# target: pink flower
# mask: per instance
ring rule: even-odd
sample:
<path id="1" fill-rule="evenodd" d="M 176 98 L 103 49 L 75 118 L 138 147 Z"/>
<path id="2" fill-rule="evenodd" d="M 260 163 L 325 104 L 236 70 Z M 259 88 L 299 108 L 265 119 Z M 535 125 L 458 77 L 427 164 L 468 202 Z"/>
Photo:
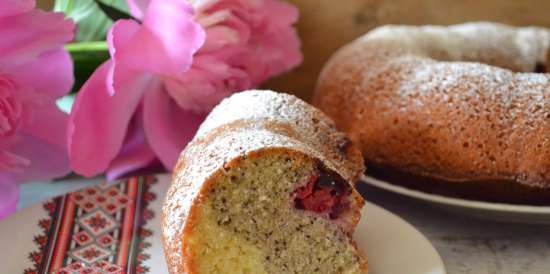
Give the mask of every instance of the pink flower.
<path id="1" fill-rule="evenodd" d="M 72 62 L 69 55 L 63 48 L 63 44 L 71 40 L 73 36 L 74 25 L 61 14 L 50 13 L 34 9 L 34 0 L 8 0 L 0 2 L 0 65 L 0 218 L 4 217 L 15 209 L 18 198 L 19 183 L 29 180 L 48 179 L 67 174 L 70 170 L 64 138 L 67 124 L 67 116 L 56 107 L 55 101 L 69 91 L 73 83 Z"/>
<path id="2" fill-rule="evenodd" d="M 232 93 L 257 86 L 268 78 L 288 70 L 300 63 L 299 41 L 292 24 L 296 22 L 298 14 L 295 8 L 279 0 L 237 0 L 191 1 L 191 5 L 182 0 L 128 0 L 133 15 L 141 21 L 120 20 L 115 23 L 108 35 L 111 59 L 98 68 L 79 93 L 70 117 L 68 139 L 71 164 L 75 171 L 86 176 L 93 176 L 105 171 L 110 179 L 159 163 L 167 169 L 172 169 L 180 152 L 193 136 L 209 110 L 223 98 Z"/>

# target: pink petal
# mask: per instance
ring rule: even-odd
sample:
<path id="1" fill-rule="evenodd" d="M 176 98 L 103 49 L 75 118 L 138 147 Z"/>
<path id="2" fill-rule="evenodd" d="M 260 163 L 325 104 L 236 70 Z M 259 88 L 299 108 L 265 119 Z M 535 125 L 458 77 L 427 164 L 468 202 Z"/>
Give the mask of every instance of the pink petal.
<path id="1" fill-rule="evenodd" d="M 276 75 L 288 70 L 300 64 L 302 60 L 302 55 L 300 51 L 301 42 L 296 30 L 292 25 L 298 21 L 299 11 L 296 7 L 283 1 L 267 0 L 264 9 L 272 12 L 266 12 L 269 29 L 265 31 L 260 31 L 258 39 L 260 44 L 264 47 L 263 53 L 276 52 L 272 55 L 266 54 L 265 62 L 271 66 L 271 74 Z"/>
<path id="2" fill-rule="evenodd" d="M 18 173 L 23 172 L 26 167 L 30 165 L 30 160 L 6 150 L 7 149 L 0 149 L 0 173 Z M 10 138 L 10 141 L 15 141 L 16 138 Z"/>
<path id="3" fill-rule="evenodd" d="M 55 146 L 57 150 L 61 151 L 62 156 L 68 154 L 65 139 L 67 129 L 68 115 L 60 110 L 56 105 L 54 100 L 45 100 L 47 101 L 42 101 L 39 105 L 35 107 L 30 114 L 32 115 L 29 119 L 23 126 L 20 131 L 28 136 L 38 140 L 47 146 Z"/>
<path id="4" fill-rule="evenodd" d="M 118 87 L 118 78 L 121 77 L 118 72 L 118 71 L 122 69 L 118 67 L 125 67 L 126 66 L 122 63 L 119 64 L 115 58 L 114 58 L 117 53 L 117 49 L 122 49 L 133 42 L 132 37 L 140 30 L 140 25 L 136 22 L 132 20 L 118 20 L 109 30 L 107 34 L 107 41 L 109 46 L 109 50 L 112 60 L 113 65 L 111 65 L 108 73 L 107 80 L 109 95 L 113 95 Z M 124 71 L 124 68 L 121 70 Z"/>
<path id="5" fill-rule="evenodd" d="M 280 74 L 298 65 L 302 60 L 302 56 L 300 50 L 300 40 L 292 24 L 296 22 L 298 18 L 298 11 L 296 7 L 283 1 L 265 0 L 256 12 L 262 15 L 262 22 L 252 26 L 253 28 L 249 43 L 249 52 L 236 58 L 231 60 L 234 66 L 243 67 L 250 75 L 253 86 L 257 86 L 270 77 Z"/>
<path id="6" fill-rule="evenodd" d="M 170 95 L 178 104 L 182 108 L 202 112 L 209 110 L 217 104 L 224 98 L 237 91 L 241 91 L 251 87 L 249 76 L 246 72 L 239 68 L 231 66 L 222 59 L 212 54 L 201 54 L 196 56 L 192 68 L 183 75 L 177 78 L 165 78 L 165 86 L 167 91 Z"/>
<path id="7" fill-rule="evenodd" d="M 19 181 L 42 180 L 55 178 L 63 176 L 70 172 L 69 160 L 67 156 L 67 151 L 65 143 L 61 146 L 54 145 L 44 140 L 28 134 L 20 133 L 19 136 L 21 142 L 10 148 L 10 151 L 17 155 L 29 160 L 31 165 L 26 166 L 21 173 L 14 173 L 15 178 Z"/>
<path id="8" fill-rule="evenodd" d="M 195 134 L 199 126 L 205 118 L 206 114 L 198 114 L 191 111 L 181 109 L 165 92 L 163 88 L 159 88 L 152 90 L 145 95 L 144 102 L 144 127 L 147 138 L 151 147 L 166 168 L 171 171 L 175 165 L 180 153 Z"/>
<path id="9" fill-rule="evenodd" d="M 265 13 L 273 24 L 277 24 L 289 26 L 297 22 L 299 18 L 299 11 L 297 7 L 291 4 L 284 1 L 274 0 L 265 0 L 262 9 L 267 12 Z"/>
<path id="10" fill-rule="evenodd" d="M 141 169 L 152 164 L 156 160 L 156 156 L 147 143 L 143 129 L 143 116 L 140 110 L 142 108 L 138 108 L 128 128 L 128 132 L 123 145 L 118 155 L 111 163 L 107 171 L 107 178 L 110 180 L 114 180 L 134 171 Z"/>
<path id="11" fill-rule="evenodd" d="M 245 56 L 242 56 L 234 65 L 239 65 L 245 68 L 250 75 L 254 87 L 258 85 L 269 78 L 287 71 L 299 65 L 302 61 L 302 56 L 300 50 L 300 41 L 295 31 L 289 29 L 285 31 L 278 31 L 267 32 L 257 39 L 259 41 L 255 49 Z M 252 56 L 260 56 L 258 59 Z"/>
<path id="12" fill-rule="evenodd" d="M 4 0 L 0 1 L 0 17 L 8 16 L 26 12 L 33 9 L 35 6 L 35 0 Z"/>
<path id="13" fill-rule="evenodd" d="M 107 40 L 109 47 L 109 51 L 110 54 L 113 59 L 119 49 L 123 49 L 126 47 L 131 46 L 132 39 L 140 29 L 141 25 L 137 22 L 133 20 L 117 20 L 113 25 L 108 31 L 107 36 Z"/>
<path id="14" fill-rule="evenodd" d="M 69 154 L 71 165 L 76 172 L 85 176 L 94 176 L 104 171 L 119 152 L 125 137 L 128 125 L 138 105 L 141 101 L 143 94 L 151 83 L 151 79 L 141 74 L 127 70 L 121 71 L 120 87 L 114 95 L 110 97 L 106 81 L 112 61 L 107 61 L 99 67 L 85 84 L 78 94 L 69 119 L 68 134 Z"/>
<path id="15" fill-rule="evenodd" d="M 165 75 L 176 75 L 184 72 L 191 66 L 193 54 L 203 45 L 205 37 L 204 31 L 200 25 L 194 21 L 193 10 L 185 1 L 177 0 L 153 0 L 148 7 L 142 26 L 136 31 L 136 23 L 130 24 L 129 20 L 119 22 L 113 26 L 112 31 L 113 38 L 111 45 L 114 50 L 113 58 L 116 64 L 120 64 L 139 71 L 145 71 Z M 132 33 L 131 37 L 123 33 Z"/>
<path id="16" fill-rule="evenodd" d="M 132 15 L 133 16 L 139 19 L 142 19 L 145 13 L 146 9 L 149 4 L 150 0 L 128 0 L 126 1 L 129 7 L 130 11 Z"/>
<path id="17" fill-rule="evenodd" d="M 209 53 L 218 50 L 233 50 L 236 46 L 241 50 L 246 49 L 247 44 L 253 34 L 252 31 L 252 26 L 254 23 L 245 21 L 227 10 L 222 10 L 211 14 L 205 15 L 201 14 L 201 17 L 197 20 L 204 21 L 213 21 L 223 19 L 223 20 L 214 25 L 206 27 L 206 41 L 204 46 L 199 51 L 199 53 Z M 233 45 L 233 47 L 226 47 L 229 45 Z M 227 46 L 224 48 L 221 46 Z"/>
<path id="18" fill-rule="evenodd" d="M 122 177 L 125 175 L 144 168 L 154 163 L 157 158 L 154 153 L 146 142 L 139 143 L 128 145 L 125 144 L 122 148 L 120 154 L 113 160 L 111 164 L 108 168 L 106 172 L 106 176 L 108 180 L 112 181 Z"/>
<path id="19" fill-rule="evenodd" d="M 201 53 L 212 52 L 220 49 L 227 45 L 236 44 L 240 42 L 240 38 L 238 33 L 233 29 L 226 26 L 215 26 L 206 29 L 206 35 L 207 39 L 204 45 L 200 50 Z"/>
<path id="20" fill-rule="evenodd" d="M 21 83 L 25 83 L 33 87 L 35 91 L 49 96 L 52 98 L 58 98 L 68 93 L 70 90 L 74 82 L 73 69 L 73 65 L 71 57 L 63 48 L 60 48 L 55 50 L 49 51 L 42 54 L 35 59 L 28 63 L 9 69 L 10 73 L 13 77 L 15 79 Z"/>
<path id="21" fill-rule="evenodd" d="M 11 176 L 6 174 L 0 174 L 0 220 L 5 218 L 15 212 L 19 198 L 19 185 L 15 179 Z"/>
<path id="22" fill-rule="evenodd" d="M 39 55 L 56 47 L 60 48 L 67 42 L 73 39 L 74 25 L 70 20 L 65 20 L 63 13 L 54 13 L 37 10 L 33 10 L 28 12 L 8 17 L 0 17 L 0 37 L 4 37 L 0 41 L 0 65 L 19 65 L 33 60 Z M 9 37 L 9 39 L 4 38 Z"/>
<path id="23" fill-rule="evenodd" d="M 22 125 L 17 135 L 17 141 L 11 144 L 8 148 L 13 160 L 21 159 L 24 161 L 12 162 L 14 167 L 20 166 L 12 171 L 12 176 L 20 182 L 29 180 L 48 179 L 59 177 L 68 173 L 70 170 L 66 144 L 64 141 L 67 125 L 67 115 L 58 109 L 54 100 L 48 97 L 39 97 L 35 95 L 36 101 L 32 109 L 28 109 L 28 115 Z"/>

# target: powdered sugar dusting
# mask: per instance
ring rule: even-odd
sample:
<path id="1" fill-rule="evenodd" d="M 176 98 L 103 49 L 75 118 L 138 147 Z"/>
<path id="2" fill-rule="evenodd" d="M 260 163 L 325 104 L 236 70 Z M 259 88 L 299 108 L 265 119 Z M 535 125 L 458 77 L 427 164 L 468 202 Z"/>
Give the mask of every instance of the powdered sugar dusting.
<path id="1" fill-rule="evenodd" d="M 315 104 L 332 117 L 340 128 L 345 129 L 352 139 L 361 145 L 366 158 L 374 162 L 451 180 L 511 180 L 534 187 L 550 187 L 550 74 L 532 73 L 539 66 L 550 67 L 548 63 L 550 36 L 548 29 L 531 27 L 519 28 L 489 23 L 469 23 L 450 27 L 432 26 L 386 26 L 378 28 L 338 51 L 323 69 L 314 98 Z"/>
<path id="2" fill-rule="evenodd" d="M 455 62 L 450 63 L 444 62 L 427 62 L 412 71 L 410 75 L 397 84 L 398 88 L 397 93 L 403 100 L 415 102 L 418 107 L 424 106 L 424 102 L 431 102 L 435 100 L 440 100 L 449 104 L 450 109 L 457 102 L 471 101 L 479 102 L 489 108 L 496 110 L 500 109 L 509 110 L 512 119 L 521 113 L 525 118 L 522 122 L 541 123 L 549 122 L 541 112 L 548 113 L 550 109 L 550 103 L 548 95 L 550 90 L 550 75 L 538 74 L 516 74 L 504 69 L 500 69 L 482 64 Z M 463 109 L 464 113 L 472 110 Z M 521 109 L 513 106 L 523 106 Z M 468 109 L 471 105 L 464 105 Z M 537 108 L 540 112 L 533 112 Z M 504 124 L 507 121 L 499 121 Z"/>
<path id="3" fill-rule="evenodd" d="M 483 22 L 456 25 L 448 27 L 440 26 L 424 26 L 420 27 L 408 26 L 385 26 L 375 29 L 358 40 L 362 42 L 373 41 L 383 41 L 388 44 L 394 44 L 414 55 L 427 57 L 442 61 L 472 61 L 484 63 L 523 72 L 532 72 L 537 63 L 546 63 L 546 57 L 550 44 L 550 33 L 547 29 L 534 27 L 517 28 L 499 24 Z"/>
<path id="4" fill-rule="evenodd" d="M 310 154 L 314 154 L 325 161 L 328 167 L 340 173 L 346 179 L 350 181 L 357 179 L 358 164 L 350 165 L 337 149 L 338 143 L 346 139 L 345 135 L 337 131 L 332 121 L 321 112 L 292 95 L 276 93 L 272 91 L 252 90 L 236 94 L 221 102 L 211 113 L 199 129 L 194 140 L 200 140 L 219 127 L 236 122 L 249 122 L 248 126 L 240 134 L 245 135 L 241 138 L 247 138 L 253 140 L 261 140 L 260 147 L 289 147 Z M 285 132 L 286 136 L 279 132 L 275 132 L 277 125 L 284 125 L 292 132 Z M 250 151 L 245 143 L 241 145 L 244 153 Z M 223 138 L 212 142 L 211 146 L 223 140 Z M 221 144 L 222 147 L 229 147 L 231 144 Z M 292 138 L 296 142 L 289 142 L 287 138 Z M 233 159 L 229 156 L 223 158 Z M 256 143 L 251 141 L 251 145 Z"/>

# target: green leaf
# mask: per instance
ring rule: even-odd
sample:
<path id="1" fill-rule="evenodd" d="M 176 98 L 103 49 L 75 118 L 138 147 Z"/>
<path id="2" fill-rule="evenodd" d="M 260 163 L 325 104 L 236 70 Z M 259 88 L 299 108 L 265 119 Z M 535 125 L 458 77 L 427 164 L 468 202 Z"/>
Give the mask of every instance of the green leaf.
<path id="1" fill-rule="evenodd" d="M 73 59 L 74 63 L 74 67 L 75 83 L 72 90 L 73 92 L 78 91 L 85 81 L 86 81 L 99 65 L 109 58 L 108 46 L 105 41 L 101 41 L 97 42 L 73 43 L 65 46 Z"/>
<path id="2" fill-rule="evenodd" d="M 66 16 L 74 20 L 77 25 L 77 32 L 75 37 L 75 41 L 96 41 L 105 40 L 107 31 L 113 22 L 97 5 L 94 0 L 56 0 L 53 10 L 58 12 L 62 12 L 66 14 Z M 124 0 L 101 0 L 102 3 L 120 11 L 124 13 L 128 13 L 128 8 Z"/>
<path id="3" fill-rule="evenodd" d="M 98 6 L 104 13 L 106 15 L 113 21 L 115 21 L 121 19 L 132 19 L 137 20 L 134 18 L 129 14 L 113 7 L 109 5 L 107 5 L 98 0 L 95 0 L 95 2 Z"/>

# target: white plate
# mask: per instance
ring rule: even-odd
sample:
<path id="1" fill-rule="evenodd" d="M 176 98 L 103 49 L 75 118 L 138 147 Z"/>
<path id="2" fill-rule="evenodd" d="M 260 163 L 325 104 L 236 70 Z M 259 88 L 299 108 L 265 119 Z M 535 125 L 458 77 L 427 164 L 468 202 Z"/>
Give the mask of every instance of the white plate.
<path id="1" fill-rule="evenodd" d="M 362 218 L 358 225 L 354 237 L 359 247 L 364 250 L 367 255 L 369 266 L 369 274 L 445 274 L 446 272 L 442 261 L 438 253 L 427 239 L 418 231 L 412 226 L 394 214 L 374 204 L 368 202 L 362 212 Z"/>
<path id="2" fill-rule="evenodd" d="M 538 206 L 520 205 L 486 202 L 462 199 L 423 192 L 392 184 L 388 182 L 368 176 L 363 176 L 362 181 L 372 186 L 395 193 L 426 202 L 436 205 L 446 210 L 482 219 L 502 222 L 513 223 L 540 224 L 550 224 L 550 206 Z"/>
<path id="3" fill-rule="evenodd" d="M 160 236 L 160 211 L 165 192 L 169 184 L 169 175 L 130 178 L 117 184 L 96 185 L 100 182 L 85 181 L 95 186 L 55 198 L 47 202 L 28 207 L 0 223 L 0 242 L 4 248 L 0 248 L 0 273 L 19 274 L 28 273 L 49 274 L 68 273 L 72 274 L 93 272 L 113 274 L 122 273 L 167 274 Z M 362 213 L 363 217 L 356 230 L 355 237 L 359 246 L 367 255 L 370 269 L 369 274 L 445 274 L 444 266 L 437 252 L 425 237 L 410 225 L 395 215 L 371 203 L 367 203 Z"/>

